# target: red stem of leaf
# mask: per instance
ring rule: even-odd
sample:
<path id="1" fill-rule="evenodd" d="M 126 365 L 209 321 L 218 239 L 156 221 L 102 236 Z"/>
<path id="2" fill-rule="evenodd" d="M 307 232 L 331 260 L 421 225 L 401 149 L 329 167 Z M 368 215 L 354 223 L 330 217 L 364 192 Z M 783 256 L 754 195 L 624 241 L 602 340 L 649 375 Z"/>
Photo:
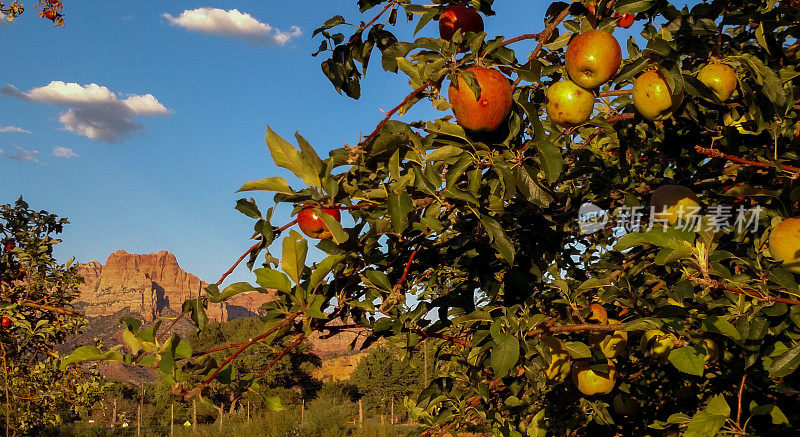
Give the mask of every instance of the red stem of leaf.
<path id="1" fill-rule="evenodd" d="M 282 350 L 280 354 L 266 367 L 256 376 L 257 379 L 260 378 L 270 369 L 282 358 L 301 343 L 306 337 L 304 333 L 301 333 L 289 346 Z"/>
<path id="2" fill-rule="evenodd" d="M 748 160 L 732 155 L 724 153 L 718 150 L 704 147 L 697 145 L 694 149 L 699 153 L 714 158 L 722 158 L 732 162 L 739 163 L 750 167 L 765 168 L 770 168 L 773 166 L 768 163 L 752 161 Z M 781 170 L 782 170 L 794 173 L 798 176 L 800 176 L 800 167 L 796 167 L 788 165 L 781 165 Z"/>

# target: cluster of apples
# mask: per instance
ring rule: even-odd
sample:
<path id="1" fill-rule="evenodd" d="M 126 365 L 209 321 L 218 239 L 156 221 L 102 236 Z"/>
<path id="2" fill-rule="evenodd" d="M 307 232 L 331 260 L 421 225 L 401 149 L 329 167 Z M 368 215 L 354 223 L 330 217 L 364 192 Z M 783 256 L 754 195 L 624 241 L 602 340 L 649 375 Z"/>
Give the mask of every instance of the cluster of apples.
<path id="1" fill-rule="evenodd" d="M 550 86 L 547 91 L 546 111 L 552 122 L 564 128 L 575 127 L 588 121 L 594 110 L 596 90 L 615 76 L 620 68 L 622 57 L 621 47 L 613 35 L 605 30 L 593 29 L 574 36 L 568 45 L 565 56 L 565 67 L 568 77 Z M 506 118 L 510 110 L 512 101 L 512 87 L 505 75 L 495 69 L 474 66 L 465 69 L 473 73 L 482 91 L 478 99 L 460 75 L 448 88 L 448 99 L 458 124 L 468 130 L 488 132 L 496 130 Z M 654 121 L 662 121 L 668 119 L 683 101 L 683 92 L 673 93 L 664 75 L 656 65 L 634 80 L 632 95 L 635 108 L 644 118 Z M 441 39 L 451 40 L 458 29 L 463 33 L 484 31 L 484 25 L 480 14 L 472 8 L 461 5 L 451 5 L 444 9 L 439 18 L 439 30 Z M 698 79 L 711 89 L 721 101 L 729 100 L 737 85 L 735 70 L 715 59 L 698 72 Z M 618 27 L 628 28 L 635 22 L 635 14 L 626 13 L 619 16 Z"/>
<path id="2" fill-rule="evenodd" d="M 573 382 L 577 389 L 586 396 L 601 395 L 611 393 L 616 385 L 617 379 L 616 367 L 613 360 L 627 354 L 628 333 L 624 331 L 614 331 L 609 334 L 599 332 L 588 335 L 591 347 L 601 352 L 606 360 L 605 366 L 592 366 L 586 359 L 573 362 L 563 342 L 555 337 L 542 337 L 541 342 L 548 350 L 551 358 L 543 372 L 549 385 L 563 382 L 571 374 Z M 657 330 L 647 330 L 641 338 L 639 347 L 644 357 L 652 360 L 665 361 L 677 342 L 676 336 Z M 613 407 L 616 412 L 623 415 L 633 415 L 639 410 L 639 404 L 636 399 L 618 394 L 613 398 Z M 609 319 L 606 311 L 600 304 L 593 304 L 589 306 L 590 314 L 587 320 L 602 324 L 617 324 L 617 320 Z M 707 353 L 705 359 L 706 364 L 714 363 L 719 357 L 719 349 L 713 340 L 705 338 L 704 342 Z"/>

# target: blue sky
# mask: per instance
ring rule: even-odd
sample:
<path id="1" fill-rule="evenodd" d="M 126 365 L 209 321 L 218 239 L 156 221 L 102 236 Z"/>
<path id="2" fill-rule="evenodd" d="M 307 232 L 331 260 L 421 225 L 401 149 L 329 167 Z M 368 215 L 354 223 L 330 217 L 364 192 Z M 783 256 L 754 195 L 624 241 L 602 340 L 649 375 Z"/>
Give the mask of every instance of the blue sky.
<path id="1" fill-rule="evenodd" d="M 263 139 L 267 124 L 287 139 L 298 129 L 324 157 L 331 148 L 357 142 L 359 133 L 369 134 L 383 115 L 379 110 L 393 108 L 410 90 L 403 77 L 381 72 L 377 54 L 363 86 L 359 102 L 337 94 L 320 71 L 320 58 L 311 58 L 320 41 L 311 39 L 312 30 L 337 12 L 352 21 L 371 19 L 374 10 L 360 17 L 354 1 L 257 2 L 253 1 L 152 1 L 64 0 L 66 28 L 53 28 L 38 18 L 32 0 L 27 0 L 28 11 L 14 22 L 0 24 L 2 67 L 0 109 L 0 203 L 10 203 L 22 194 L 34 209 L 45 209 L 71 219 L 56 253 L 61 262 L 74 255 L 79 262 L 101 260 L 120 248 L 135 254 L 166 250 L 175 253 L 182 267 L 211 283 L 249 246 L 253 221 L 234 210 L 238 189 L 245 181 L 283 175 L 297 188 L 299 182 L 272 164 Z M 497 15 L 486 19 L 487 34 L 512 36 L 541 30 L 545 2 L 496 0 Z M 422 103 L 402 119 L 411 120 L 440 116 Z M 289 221 L 289 206 L 279 209 L 274 222 L 278 226 Z M 272 202 L 271 194 L 253 194 L 264 211 Z M 533 49 L 532 41 L 516 43 L 519 56 Z M 246 25 L 235 31 L 223 25 L 232 17 Z M 242 267 L 228 281 L 253 279 Z M 402 40 L 411 38 L 412 28 L 405 26 L 396 31 Z M 437 25 L 434 21 L 420 35 L 433 36 Z M 211 34 L 203 19 L 219 23 Z M 232 14 L 234 8 L 251 18 Z"/>

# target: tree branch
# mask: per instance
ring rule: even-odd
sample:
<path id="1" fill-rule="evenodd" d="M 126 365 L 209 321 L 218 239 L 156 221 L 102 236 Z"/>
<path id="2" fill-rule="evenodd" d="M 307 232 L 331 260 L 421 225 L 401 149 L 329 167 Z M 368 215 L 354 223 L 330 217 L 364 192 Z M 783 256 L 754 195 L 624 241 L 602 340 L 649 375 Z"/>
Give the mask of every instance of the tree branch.
<path id="1" fill-rule="evenodd" d="M 544 43 L 550 38 L 557 27 L 571 12 L 571 5 L 566 7 L 562 11 L 551 23 L 546 26 L 544 30 L 537 35 L 538 44 L 535 48 L 529 55 L 527 59 L 531 60 L 538 57 L 543 48 Z M 513 82 L 512 88 L 516 88 L 522 79 L 519 77 Z"/>
<path id="2" fill-rule="evenodd" d="M 633 89 L 625 89 L 623 90 L 615 90 L 603 91 L 598 93 L 598 97 L 623 96 L 626 95 L 631 95 L 633 91 L 631 90 Z"/>
<path id="3" fill-rule="evenodd" d="M 42 305 L 27 301 L 19 302 L 19 305 L 38 309 L 66 315 L 73 317 L 81 318 L 85 317 L 82 314 L 63 308 L 47 305 Z"/>
<path id="4" fill-rule="evenodd" d="M 304 333 L 300 333 L 297 337 L 291 344 L 281 351 L 279 355 L 266 367 L 256 376 L 257 379 L 260 378 L 270 369 L 282 358 L 301 343 L 306 337 Z"/>
<path id="5" fill-rule="evenodd" d="M 625 323 L 618 323 L 614 324 L 587 324 L 565 325 L 558 325 L 535 329 L 527 332 L 526 337 L 531 337 L 546 334 L 568 333 L 575 332 L 582 332 L 586 331 L 591 332 L 610 332 L 623 329 L 626 325 Z"/>
<path id="6" fill-rule="evenodd" d="M 763 162 L 750 161 L 736 156 L 724 153 L 718 150 L 704 147 L 696 144 L 695 149 L 698 153 L 714 158 L 721 158 L 751 167 L 764 168 L 771 168 L 773 165 Z M 796 167 L 788 165 L 784 165 L 780 164 L 780 170 L 795 173 L 795 176 L 800 177 L 800 167 Z"/>
<path id="7" fill-rule="evenodd" d="M 711 288 L 723 290 L 738 294 L 742 294 L 766 303 L 782 303 L 790 305 L 800 305 L 800 300 L 769 296 L 765 296 L 760 293 L 755 291 L 751 292 L 743 289 L 739 289 L 728 286 L 712 279 L 699 278 L 691 275 L 687 275 L 687 279 L 696 284 Z"/>

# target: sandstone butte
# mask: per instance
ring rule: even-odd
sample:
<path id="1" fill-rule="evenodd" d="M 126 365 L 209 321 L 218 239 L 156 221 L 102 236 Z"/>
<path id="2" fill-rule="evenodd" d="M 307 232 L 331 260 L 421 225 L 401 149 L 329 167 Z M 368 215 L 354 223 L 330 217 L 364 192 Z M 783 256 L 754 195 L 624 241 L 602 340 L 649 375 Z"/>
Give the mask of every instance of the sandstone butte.
<path id="1" fill-rule="evenodd" d="M 147 254 L 130 254 L 123 250 L 118 250 L 109 256 L 104 265 L 96 261 L 77 265 L 78 273 L 85 278 L 75 305 L 90 319 L 118 314 L 132 314 L 150 323 L 162 317 L 166 322 L 180 313 L 183 301 L 200 296 L 208 284 L 194 275 L 183 270 L 172 253 L 165 251 Z M 207 314 L 210 321 L 223 322 L 237 318 L 257 315 L 261 305 L 274 298 L 273 294 L 250 293 L 236 296 L 225 303 L 208 305 Z M 329 339 L 322 339 L 316 334 L 310 338 L 315 353 L 321 356 L 335 355 L 347 352 L 353 343 L 357 349 L 363 341 L 364 336 L 351 329 Z"/>

